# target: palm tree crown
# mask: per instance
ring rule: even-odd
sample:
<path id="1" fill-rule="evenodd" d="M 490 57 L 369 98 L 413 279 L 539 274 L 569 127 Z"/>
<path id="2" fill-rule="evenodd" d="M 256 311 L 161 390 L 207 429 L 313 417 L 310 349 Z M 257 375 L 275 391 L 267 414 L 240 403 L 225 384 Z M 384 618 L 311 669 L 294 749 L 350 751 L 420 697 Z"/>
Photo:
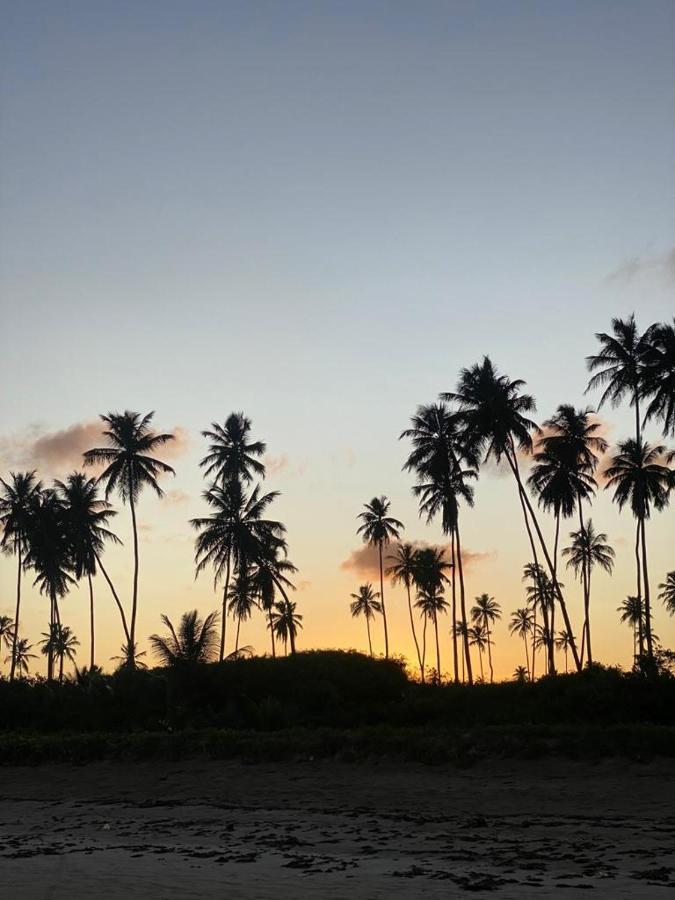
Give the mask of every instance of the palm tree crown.
<path id="1" fill-rule="evenodd" d="M 668 504 L 671 476 L 670 469 L 658 461 L 665 453 L 665 447 L 629 439 L 619 444 L 617 450 L 605 472 L 607 489 L 614 488 L 614 500 L 621 510 L 627 503 L 637 519 L 649 519 L 652 505 L 658 512 Z"/>
<path id="2" fill-rule="evenodd" d="M 645 354 L 645 366 L 643 376 L 643 392 L 645 397 L 650 400 L 644 418 L 661 420 L 663 437 L 675 436 L 675 317 L 672 324 L 667 323 L 654 325 L 647 332 L 648 349 Z"/>
<path id="3" fill-rule="evenodd" d="M 168 631 L 168 635 L 164 636 L 153 634 L 149 639 L 155 654 L 164 666 L 174 666 L 184 663 L 193 664 L 206 663 L 213 660 L 218 643 L 217 628 L 218 612 L 211 612 L 203 620 L 196 609 L 182 614 L 177 630 L 173 625 L 168 616 L 162 614 L 161 619 Z"/>
<path id="4" fill-rule="evenodd" d="M 675 615 L 675 571 L 672 571 L 667 574 L 666 581 L 658 585 L 659 591 L 659 598 L 663 603 L 670 614 L 671 615 Z"/>
<path id="5" fill-rule="evenodd" d="M 213 422 L 210 430 L 203 431 L 202 435 L 211 441 L 206 455 L 199 464 L 204 470 L 205 476 L 212 476 L 217 483 L 225 484 L 230 481 L 251 482 L 255 476 L 265 478 L 265 465 L 258 459 L 266 452 L 266 443 L 250 440 L 251 422 L 242 412 L 230 413 L 223 426 Z"/>

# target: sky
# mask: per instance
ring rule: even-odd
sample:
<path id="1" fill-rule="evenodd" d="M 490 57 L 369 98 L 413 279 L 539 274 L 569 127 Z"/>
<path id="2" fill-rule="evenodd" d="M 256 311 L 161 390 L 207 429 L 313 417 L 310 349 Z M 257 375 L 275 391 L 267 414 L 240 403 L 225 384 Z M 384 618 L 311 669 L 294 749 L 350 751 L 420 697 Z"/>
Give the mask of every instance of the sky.
<path id="1" fill-rule="evenodd" d="M 375 575 L 359 552 L 356 515 L 370 497 L 386 493 L 410 540 L 439 542 L 440 530 L 419 520 L 399 436 L 417 406 L 454 387 L 459 369 L 489 354 L 500 369 L 527 382 L 543 421 L 559 403 L 591 404 L 584 361 L 613 317 L 636 313 L 640 327 L 673 316 L 675 304 L 675 8 L 671 2 L 301 2 L 43 2 L 3 3 L 0 48 L 1 171 L 0 176 L 0 471 L 35 465 L 46 480 L 80 466 L 82 451 L 97 442 L 97 415 L 116 409 L 155 410 L 159 429 L 177 428 L 178 439 L 165 457 L 177 470 L 161 503 L 148 494 L 141 499 L 140 635 L 159 630 L 159 612 L 210 611 L 218 604 L 208 575 L 195 579 L 189 518 L 201 514 L 203 428 L 243 409 L 268 447 L 266 487 L 283 492 L 273 510 L 286 523 L 304 626 L 299 647 L 367 647 L 365 624 L 349 618 L 349 594 Z M 504 474 L 488 468 L 480 477 L 474 509 L 462 514 L 469 598 L 487 591 L 501 603 L 505 616 L 496 633 L 495 666 L 503 678 L 522 662 L 522 648 L 506 634 L 507 615 L 524 600 L 520 574 L 529 556 L 514 485 Z M 617 623 L 616 607 L 633 588 L 632 524 L 601 491 L 591 515 L 618 551 L 615 576 L 593 575 L 594 652 L 608 663 L 630 663 L 631 631 Z M 654 587 L 675 564 L 675 506 L 648 524 L 651 581 Z M 98 657 L 105 666 L 122 640 L 106 584 L 96 584 Z M 108 568 L 128 606 L 131 589 L 130 512 L 116 501 L 123 548 L 107 552 Z M 80 658 L 87 659 L 87 595 L 83 587 L 62 601 L 62 615 L 81 638 Z M 387 588 L 393 648 L 410 654 L 404 595 Z M 26 582 L 25 625 L 34 643 L 46 628 L 47 604 Z M 14 613 L 15 560 L 1 558 L 0 613 Z M 629 409 L 600 411 L 611 442 L 631 435 Z M 259 616 L 242 627 L 242 640 L 264 653 L 270 641 Z M 675 646 L 675 621 L 658 608 L 654 627 L 666 645 Z M 572 617 L 580 621 L 580 586 L 566 573 Z M 450 668 L 448 632 L 441 649 Z"/>

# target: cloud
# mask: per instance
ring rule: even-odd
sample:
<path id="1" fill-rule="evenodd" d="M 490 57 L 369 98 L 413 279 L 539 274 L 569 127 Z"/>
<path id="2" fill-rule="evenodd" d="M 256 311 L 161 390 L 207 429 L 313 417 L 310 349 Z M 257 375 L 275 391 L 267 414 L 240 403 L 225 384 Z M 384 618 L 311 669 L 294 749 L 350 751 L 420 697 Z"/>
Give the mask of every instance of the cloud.
<path id="1" fill-rule="evenodd" d="M 186 503 L 190 500 L 190 496 L 185 492 L 179 489 L 174 489 L 166 492 L 163 499 L 163 503 L 170 505 L 180 505 Z"/>
<path id="2" fill-rule="evenodd" d="M 350 556 L 340 564 L 340 569 L 361 575 L 379 578 L 379 552 L 376 546 L 364 543 L 362 546 L 351 552 Z M 496 557 L 496 551 L 485 552 L 475 551 L 462 547 L 462 560 L 464 572 L 474 568 L 480 564 Z M 411 541 L 412 545 L 418 549 L 430 548 L 444 550 L 446 560 L 450 560 L 450 544 L 434 544 L 423 541 Z M 387 555 L 392 553 L 392 549 L 385 549 L 384 558 L 384 568 L 391 564 L 387 559 Z"/>
<path id="3" fill-rule="evenodd" d="M 264 462 L 268 475 L 284 475 L 290 478 L 302 476 L 307 469 L 307 463 L 303 461 L 297 464 L 292 464 L 287 454 L 284 453 L 277 457 L 266 455 L 264 458 Z"/>
<path id="4" fill-rule="evenodd" d="M 307 590 L 311 587 L 312 582 L 308 580 L 301 580 L 297 585 L 297 590 L 300 592 Z"/>
<path id="5" fill-rule="evenodd" d="M 675 283 L 675 246 L 660 254 L 650 255 L 636 255 L 627 260 L 607 276 L 606 281 L 610 283 L 617 283 L 628 284 L 645 275 L 654 274 L 661 277 L 667 284 Z"/>

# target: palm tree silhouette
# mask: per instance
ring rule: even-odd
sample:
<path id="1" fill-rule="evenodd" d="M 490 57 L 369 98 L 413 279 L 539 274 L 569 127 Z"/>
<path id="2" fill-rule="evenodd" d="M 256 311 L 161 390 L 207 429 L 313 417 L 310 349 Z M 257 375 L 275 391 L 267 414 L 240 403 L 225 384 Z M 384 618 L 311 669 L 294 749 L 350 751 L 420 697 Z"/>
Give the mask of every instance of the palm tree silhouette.
<path id="1" fill-rule="evenodd" d="M 563 549 L 562 553 L 567 559 L 567 568 L 571 568 L 577 577 L 582 573 L 584 585 L 584 595 L 586 615 L 584 624 L 585 634 L 582 638 L 582 646 L 581 655 L 583 660 L 585 640 L 589 666 L 593 664 L 589 610 L 590 604 L 591 573 L 594 566 L 598 565 L 610 575 L 614 565 L 615 552 L 607 542 L 607 536 L 604 532 L 596 533 L 591 518 L 585 523 L 578 531 L 570 532 L 571 545 Z"/>
<path id="2" fill-rule="evenodd" d="M 417 550 L 411 543 L 400 543 L 396 546 L 394 554 L 386 557 L 393 562 L 386 570 L 386 574 L 390 577 L 393 585 L 402 583 L 406 589 L 410 624 L 420 669 L 420 678 L 424 680 L 421 652 L 415 626 L 411 598 L 411 587 L 415 582 L 417 567 Z"/>
<path id="3" fill-rule="evenodd" d="M 192 519 L 190 524 L 198 533 L 195 543 L 196 577 L 208 566 L 212 566 L 214 571 L 214 588 L 225 573 L 224 581 L 219 659 L 224 658 L 230 580 L 233 567 L 243 569 L 275 552 L 275 547 L 281 552 L 285 552 L 284 527 L 281 523 L 264 517 L 269 506 L 278 496 L 278 492 L 260 493 L 260 487 L 256 486 L 247 496 L 239 480 L 230 480 L 222 486 L 214 484 L 203 493 L 203 498 L 213 511 L 209 516 Z M 277 585 L 283 593 L 283 582 L 277 578 Z"/>
<path id="4" fill-rule="evenodd" d="M 422 587 L 418 592 L 415 606 L 421 611 L 424 616 L 432 621 L 434 628 L 436 655 L 436 683 L 440 685 L 442 671 L 441 666 L 438 624 L 438 617 L 439 613 L 446 613 L 449 607 L 448 604 L 440 590 L 440 585 L 435 585 L 431 583 Z"/>
<path id="5" fill-rule="evenodd" d="M 463 619 L 458 620 L 453 629 L 463 646 L 468 649 L 470 647 L 469 640 L 469 627 Z M 470 649 L 468 652 L 462 654 L 461 661 L 461 681 L 463 685 L 465 682 L 465 662 L 471 663 Z"/>
<path id="6" fill-rule="evenodd" d="M 385 643 L 385 658 L 389 658 L 389 646 L 386 610 L 384 596 L 383 548 L 388 545 L 390 541 L 399 539 L 400 532 L 404 527 L 400 521 L 389 515 L 390 501 L 385 496 L 375 497 L 368 503 L 364 504 L 364 511 L 356 517 L 363 521 L 357 530 L 365 542 L 377 547 L 379 558 L 380 586 L 380 600 L 382 607 Z"/>
<path id="7" fill-rule="evenodd" d="M 458 404 L 467 431 L 471 436 L 472 446 L 483 452 L 485 461 L 493 457 L 498 461 L 505 458 L 515 479 L 534 563 L 538 566 L 538 557 L 530 522 L 534 527 L 550 573 L 553 578 L 554 567 L 534 510 L 523 485 L 519 469 L 517 448 L 527 452 L 533 450 L 530 432 L 537 426 L 525 415 L 535 410 L 534 398 L 520 392 L 525 383 L 521 380 L 511 380 L 506 376 L 498 373 L 487 355 L 481 363 L 461 371 L 456 392 L 441 394 L 443 399 L 453 401 Z M 567 630 L 572 633 L 571 625 L 565 601 L 557 582 L 554 578 L 554 585 Z M 574 642 L 571 647 L 576 667 L 580 669 L 580 661 Z"/>
<path id="8" fill-rule="evenodd" d="M 479 653 L 479 659 L 481 675 L 479 680 L 484 683 L 483 654 L 487 646 L 489 649 L 489 639 L 486 633 L 486 629 L 481 625 L 475 625 L 468 628 L 469 641 L 472 646 L 477 646 Z"/>
<path id="9" fill-rule="evenodd" d="M 296 590 L 288 575 L 298 572 L 297 568 L 286 558 L 281 555 L 282 542 L 276 540 L 271 546 L 261 547 L 262 552 L 256 556 L 256 561 L 250 574 L 254 594 L 260 602 L 260 606 L 268 617 L 268 626 L 271 622 L 271 615 L 276 599 L 276 591 L 280 590 L 284 599 L 288 599 L 284 589 Z M 276 656 L 274 630 L 270 627 L 272 651 L 272 657 Z"/>
<path id="10" fill-rule="evenodd" d="M 541 610 L 545 633 L 550 635 L 549 618 L 554 600 L 553 585 L 547 574 L 538 563 L 527 563 L 523 568 L 523 575 L 521 580 L 528 583 L 526 589 L 526 596 L 532 610 L 532 661 L 531 680 L 535 681 L 536 659 L 535 639 L 538 632 L 537 617 L 537 611 Z M 550 643 L 546 650 L 550 655 L 551 649 Z M 549 663 L 548 672 L 552 671 Z M 563 585 L 558 581 L 559 587 Z"/>
<path id="11" fill-rule="evenodd" d="M 457 631 L 456 574 L 455 563 L 459 571 L 461 611 L 463 621 L 467 619 L 459 522 L 459 501 L 463 500 L 469 507 L 473 506 L 473 489 L 467 482 L 477 478 L 478 455 L 468 438 L 466 430 L 460 428 L 460 416 L 441 403 L 419 407 L 411 422 L 411 427 L 403 431 L 399 438 L 410 438 L 413 448 L 403 466 L 404 470 L 415 472 L 418 482 L 413 488 L 413 493 L 420 498 L 420 515 L 425 515 L 429 524 L 440 513 L 443 533 L 451 537 L 452 593 L 452 629 L 454 677 L 456 683 L 459 675 L 457 639 L 461 637 L 470 683 L 473 679 L 468 638 L 465 631 Z"/>
<path id="12" fill-rule="evenodd" d="M 11 617 L 6 615 L 0 615 L 0 647 L 3 643 L 7 648 L 11 650 L 14 640 L 15 629 L 14 628 L 14 623 Z"/>
<path id="13" fill-rule="evenodd" d="M 494 597 L 490 597 L 487 593 L 484 593 L 475 598 L 475 604 L 471 611 L 472 620 L 474 624 L 484 629 L 486 636 L 491 684 L 494 680 L 494 676 L 491 649 L 491 633 L 490 626 L 501 618 L 501 607 Z"/>
<path id="14" fill-rule="evenodd" d="M 182 614 L 178 627 L 175 628 L 167 615 L 162 614 L 161 619 L 168 631 L 167 637 L 153 634 L 149 638 L 153 651 L 163 665 L 173 667 L 183 664 L 195 665 L 212 661 L 216 653 L 218 642 L 217 624 L 218 612 L 211 612 L 203 620 L 196 609 Z"/>
<path id="15" fill-rule="evenodd" d="M 517 666 L 513 674 L 513 680 L 520 683 L 524 683 L 528 681 L 529 677 L 529 673 L 527 668 L 522 666 Z"/>
<path id="16" fill-rule="evenodd" d="M 35 471 L 18 473 L 11 472 L 9 482 L 0 478 L 0 526 L 2 526 L 2 537 L 0 541 L 0 548 L 4 553 L 17 555 L 17 583 L 12 656 L 14 656 L 19 642 L 19 628 L 21 608 L 21 594 L 23 563 L 27 547 L 27 533 L 29 516 L 35 501 L 42 491 L 42 484 L 36 477 Z M 10 664 L 10 682 L 14 679 L 16 664 L 13 658 Z"/>
<path id="17" fill-rule="evenodd" d="M 644 612 L 642 600 L 636 596 L 627 596 L 617 609 L 620 614 L 620 622 L 630 624 L 633 630 L 633 649 L 634 661 L 637 665 L 638 660 L 644 655 L 644 643 L 643 628 Z"/>
<path id="18" fill-rule="evenodd" d="M 350 609 L 352 617 L 364 616 L 366 622 L 369 651 L 370 656 L 373 656 L 372 644 L 370 626 L 370 622 L 377 614 L 382 614 L 382 605 L 378 599 L 380 595 L 373 591 L 372 583 L 367 583 L 358 587 L 358 592 L 350 594 L 352 601 L 350 604 Z"/>
<path id="19" fill-rule="evenodd" d="M 228 608 L 237 624 L 235 642 L 235 655 L 239 648 L 240 629 L 242 621 L 246 621 L 251 617 L 253 608 L 257 606 L 255 587 L 250 571 L 245 564 L 240 564 L 229 588 L 228 595 Z"/>
<path id="20" fill-rule="evenodd" d="M 13 646 L 12 653 L 5 658 L 5 663 L 14 663 L 15 669 L 19 674 L 19 678 L 27 676 L 29 671 L 29 659 L 37 659 L 37 655 L 30 653 L 32 645 L 28 643 L 28 638 L 21 638 Z"/>
<path id="21" fill-rule="evenodd" d="M 295 641 L 299 630 L 303 628 L 302 622 L 303 616 L 296 612 L 297 604 L 287 598 L 282 601 L 276 603 L 270 622 L 270 626 L 274 630 L 277 637 L 283 641 L 286 652 L 288 643 L 290 640 L 291 650 L 291 654 L 295 654 L 296 650 L 296 646 Z"/>
<path id="22" fill-rule="evenodd" d="M 644 621 L 648 660 L 653 663 L 653 646 L 651 621 L 650 591 L 648 574 L 646 532 L 645 523 L 650 517 L 652 507 L 660 512 L 668 503 L 672 476 L 670 469 L 657 461 L 665 453 L 665 447 L 630 439 L 619 444 L 609 466 L 605 471 L 606 489 L 615 489 L 613 498 L 621 510 L 627 503 L 638 523 L 638 536 L 641 542 L 642 555 L 641 566 L 644 585 Z"/>
<path id="23" fill-rule="evenodd" d="M 526 669 L 528 677 L 532 678 L 528 650 L 528 637 L 532 634 L 534 626 L 532 612 L 529 608 L 519 608 L 512 613 L 509 625 L 509 630 L 512 635 L 516 635 L 522 638 L 524 643 L 526 658 Z"/>
<path id="24" fill-rule="evenodd" d="M 95 478 L 88 479 L 83 473 L 75 472 L 68 476 L 66 482 L 55 481 L 56 492 L 64 506 L 64 515 L 72 546 L 75 579 L 79 580 L 86 574 L 88 582 L 90 603 L 90 668 L 95 667 L 95 634 L 93 579 L 99 567 L 111 590 L 121 616 L 125 637 L 128 641 L 130 636 L 122 605 L 101 560 L 101 555 L 106 541 L 122 544 L 118 537 L 106 527 L 110 519 L 117 514 L 107 501 L 99 499 L 97 495 L 97 482 Z"/>
<path id="25" fill-rule="evenodd" d="M 671 616 L 675 614 L 675 571 L 672 571 L 667 574 L 665 582 L 659 584 L 658 587 L 660 592 L 658 596 Z"/>
<path id="26" fill-rule="evenodd" d="M 59 666 L 59 673 L 58 678 L 60 684 L 63 680 L 64 659 L 67 659 L 75 665 L 76 648 L 80 642 L 72 632 L 69 626 L 56 622 L 50 625 L 49 633 L 42 633 L 41 652 L 51 660 L 58 660 Z"/>
<path id="27" fill-rule="evenodd" d="M 675 317 L 672 325 L 667 323 L 652 325 L 645 335 L 648 346 L 644 356 L 644 366 L 642 391 L 645 398 L 650 399 L 645 415 L 645 420 L 652 419 L 662 420 L 662 437 L 675 436 Z"/>
<path id="28" fill-rule="evenodd" d="M 204 470 L 204 476 L 213 476 L 215 482 L 222 486 L 231 481 L 238 481 L 242 483 L 250 483 L 254 477 L 265 478 L 265 465 L 256 457 L 262 457 L 266 450 L 265 442 L 250 440 L 251 422 L 242 412 L 232 412 L 222 426 L 214 422 L 209 430 L 202 431 L 202 435 L 211 440 L 206 456 L 201 460 L 200 465 Z"/>
<path id="29" fill-rule="evenodd" d="M 568 674 L 568 652 L 570 645 L 570 634 L 565 630 L 561 630 L 555 640 L 555 645 L 558 650 L 562 650 L 564 652 L 565 666 L 565 674 Z M 589 663 L 590 665 L 590 658 Z"/>
<path id="30" fill-rule="evenodd" d="M 102 464 L 107 466 L 98 478 L 98 482 L 105 483 L 105 493 L 106 501 L 115 490 L 124 504 L 129 503 L 131 514 L 133 537 L 134 565 L 131 619 L 128 631 L 129 664 L 133 668 L 138 600 L 139 550 L 136 508 L 142 487 L 149 487 L 161 498 L 164 494 L 156 479 L 162 474 L 175 474 L 172 467 L 151 455 L 160 447 L 174 439 L 174 434 L 156 433 L 150 427 L 154 412 L 143 415 L 128 410 L 123 413 L 110 413 L 99 417 L 107 427 L 104 434 L 110 444 L 106 447 L 94 448 L 84 453 L 85 465 Z"/>

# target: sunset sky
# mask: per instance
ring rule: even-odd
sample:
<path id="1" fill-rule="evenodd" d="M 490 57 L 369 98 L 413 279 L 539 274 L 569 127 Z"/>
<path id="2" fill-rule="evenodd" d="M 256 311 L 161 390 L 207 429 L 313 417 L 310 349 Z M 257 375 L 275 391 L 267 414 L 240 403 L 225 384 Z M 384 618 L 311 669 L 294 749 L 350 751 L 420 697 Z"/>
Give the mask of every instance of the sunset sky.
<path id="1" fill-rule="evenodd" d="M 0 473 L 33 465 L 46 480 L 80 466 L 81 452 L 97 443 L 97 414 L 115 410 L 156 410 L 156 425 L 179 436 L 163 456 L 176 470 L 164 501 L 141 497 L 140 635 L 159 630 L 159 614 L 216 607 L 210 576 L 195 581 L 190 518 L 202 512 L 201 429 L 239 409 L 252 418 L 255 436 L 268 442 L 268 488 L 283 492 L 273 511 L 286 523 L 305 627 L 298 646 L 367 648 L 365 623 L 349 618 L 348 594 L 375 575 L 355 533 L 360 506 L 374 495 L 387 494 L 409 540 L 441 541 L 440 529 L 419 521 L 409 475 L 400 472 L 408 447 L 397 439 L 417 406 L 454 387 L 459 369 L 487 355 L 510 376 L 524 378 L 544 420 L 559 403 L 592 404 L 584 361 L 613 317 L 636 313 L 641 328 L 675 313 L 675 6 L 670 2 L 291 2 L 26 2 L 3 5 L 0 65 L 2 131 L 1 240 Z M 522 645 L 506 636 L 507 615 L 525 600 L 520 575 L 529 553 L 514 484 L 490 466 L 481 473 L 474 509 L 462 514 L 469 598 L 486 591 L 501 603 L 505 617 L 496 634 L 496 672 L 506 678 L 522 660 Z M 634 587 L 633 522 L 601 491 L 591 516 L 618 552 L 615 577 L 593 573 L 594 651 L 603 661 L 628 665 L 631 631 L 617 622 L 616 607 Z M 675 505 L 647 525 L 652 589 L 675 567 Z M 103 583 L 97 585 L 99 660 L 106 666 L 123 639 L 111 597 Z M 108 568 L 128 605 L 132 575 L 129 512 L 115 501 L 123 547 L 107 552 Z M 84 587 L 61 601 L 62 617 L 80 635 L 82 662 L 87 659 L 87 595 Z M 48 606 L 25 581 L 24 627 L 34 643 L 47 628 Z M 393 650 L 411 652 L 403 592 L 388 593 Z M 610 442 L 631 435 L 632 413 L 625 407 L 600 411 Z M 13 558 L 0 560 L 0 613 L 13 614 L 16 570 Z M 242 641 L 265 653 L 269 641 L 260 615 L 242 629 Z M 658 607 L 654 627 L 664 645 L 675 646 L 675 623 Z M 579 631 L 582 589 L 565 573 L 572 612 Z M 452 662 L 446 629 L 442 649 L 448 671 Z"/>

